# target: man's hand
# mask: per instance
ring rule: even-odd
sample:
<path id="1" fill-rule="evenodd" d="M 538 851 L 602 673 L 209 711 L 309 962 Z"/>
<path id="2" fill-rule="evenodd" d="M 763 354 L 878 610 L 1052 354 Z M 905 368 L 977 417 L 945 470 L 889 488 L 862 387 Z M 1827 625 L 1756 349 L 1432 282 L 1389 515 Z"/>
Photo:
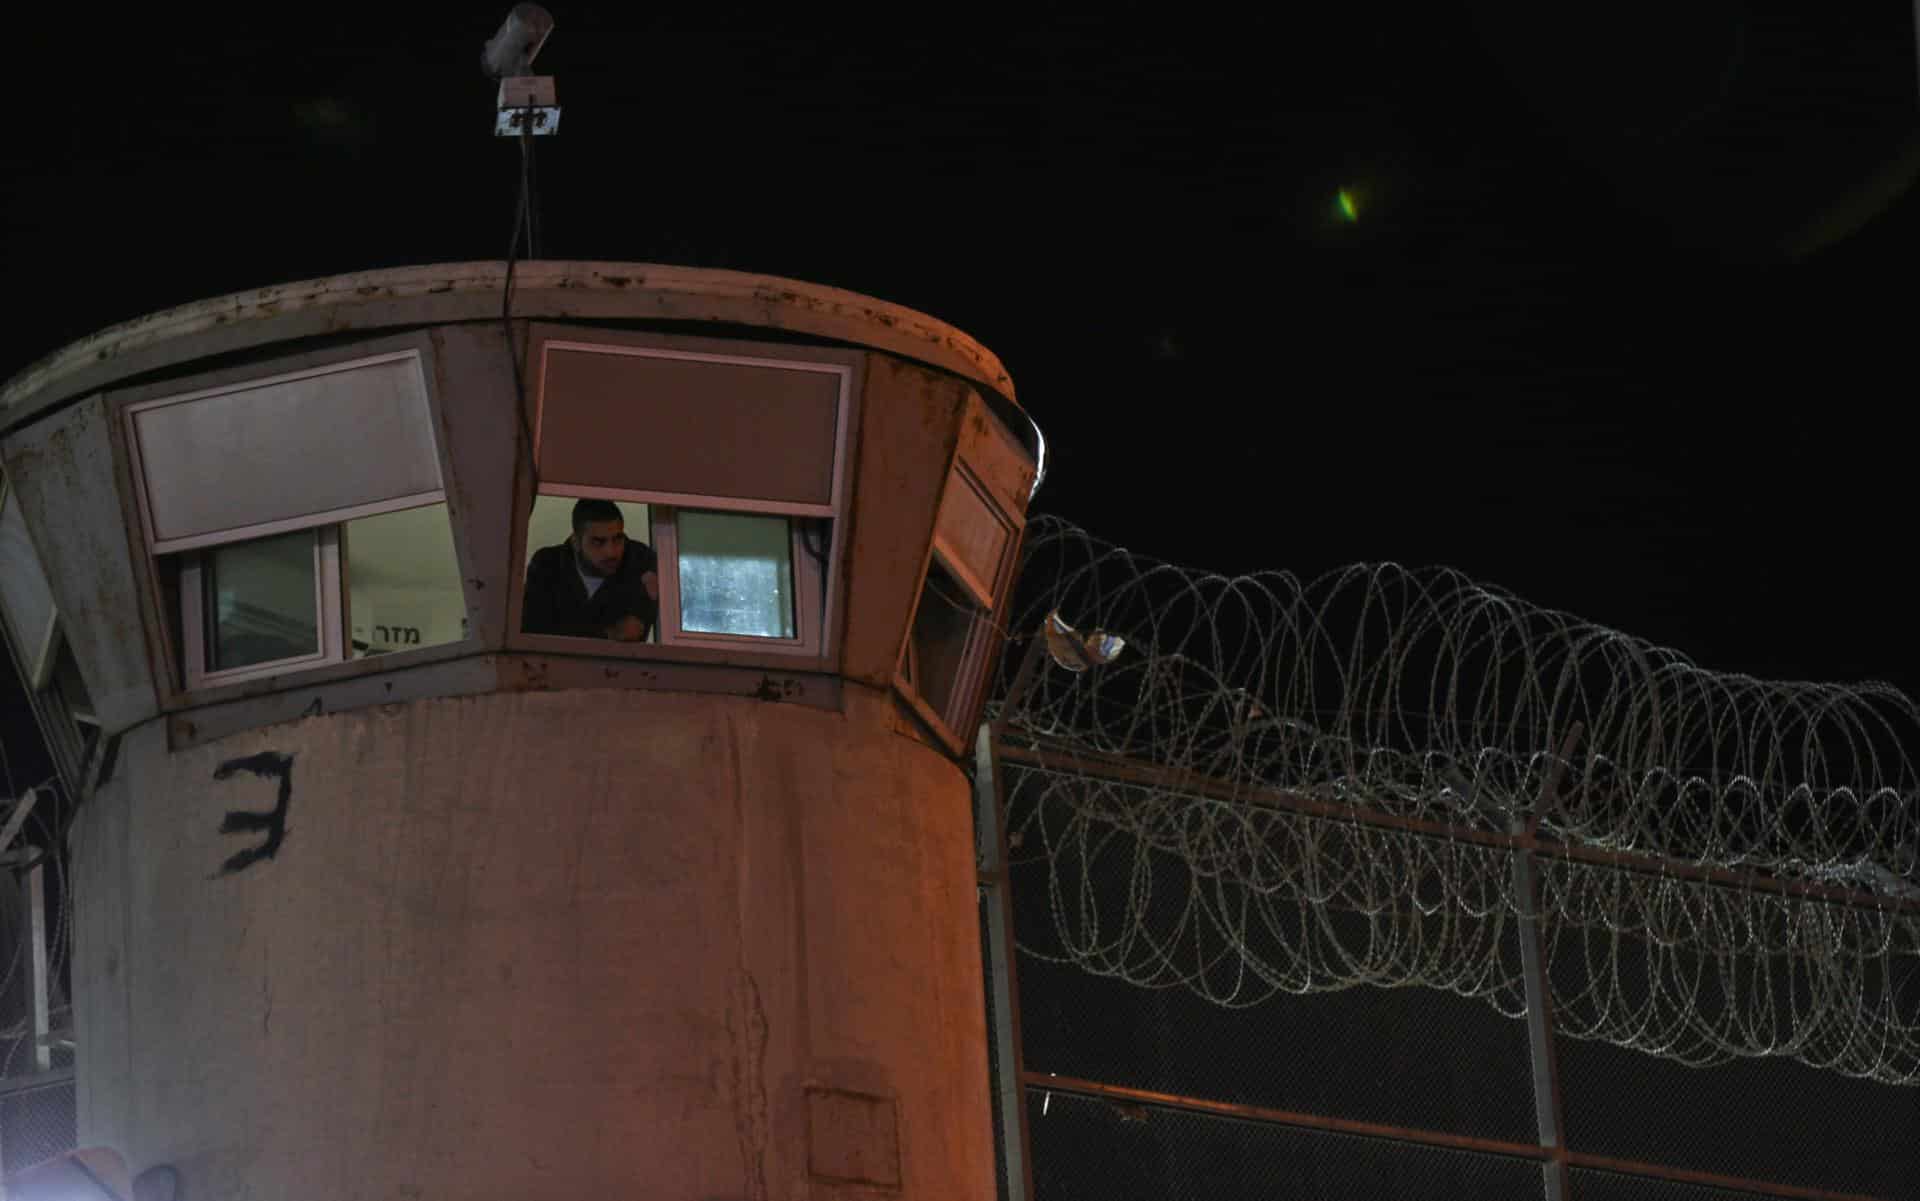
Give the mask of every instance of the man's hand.
<path id="1" fill-rule="evenodd" d="M 606 635 L 609 639 L 621 641 L 639 641 L 645 636 L 646 626 L 637 616 L 627 615 L 606 629 Z"/>
<path id="2" fill-rule="evenodd" d="M 642 574 L 642 583 L 649 597 L 657 602 L 659 598 L 659 586 L 657 572 L 649 571 Z"/>

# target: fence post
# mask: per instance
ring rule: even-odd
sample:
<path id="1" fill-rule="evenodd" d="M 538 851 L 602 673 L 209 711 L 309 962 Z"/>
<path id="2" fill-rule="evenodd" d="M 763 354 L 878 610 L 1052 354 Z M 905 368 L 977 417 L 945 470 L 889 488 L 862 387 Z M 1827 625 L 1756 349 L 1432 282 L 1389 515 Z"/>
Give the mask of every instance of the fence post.
<path id="1" fill-rule="evenodd" d="M 1569 730 L 1548 770 L 1530 818 L 1515 814 L 1510 825 L 1513 833 L 1525 836 L 1514 852 L 1513 875 L 1515 898 L 1520 907 L 1519 934 L 1539 1144 L 1551 1154 L 1542 1164 L 1545 1201 L 1569 1201 L 1571 1193 L 1561 1090 L 1554 1038 L 1551 982 L 1548 978 L 1538 875 L 1534 849 L 1541 817 L 1556 797 L 1564 770 L 1581 737 L 1583 726 L 1576 722 Z"/>
<path id="2" fill-rule="evenodd" d="M 35 865 L 28 873 L 26 882 L 30 917 L 31 987 L 33 1059 L 35 1071 L 43 1073 L 51 1070 L 49 961 L 47 938 L 46 901 L 43 866 Z"/>
<path id="3" fill-rule="evenodd" d="M 988 1032 L 992 1062 L 997 1065 L 998 1135 L 1006 1167 L 1000 1183 L 1006 1201 L 1027 1201 L 1033 1195 L 1023 1058 L 1019 1042 L 1018 990 L 1016 986 L 1004 810 L 994 726 L 984 722 L 979 729 L 976 744 L 975 790 L 978 879 L 983 896 L 986 924 L 983 952 L 986 960 L 994 1026 Z"/>

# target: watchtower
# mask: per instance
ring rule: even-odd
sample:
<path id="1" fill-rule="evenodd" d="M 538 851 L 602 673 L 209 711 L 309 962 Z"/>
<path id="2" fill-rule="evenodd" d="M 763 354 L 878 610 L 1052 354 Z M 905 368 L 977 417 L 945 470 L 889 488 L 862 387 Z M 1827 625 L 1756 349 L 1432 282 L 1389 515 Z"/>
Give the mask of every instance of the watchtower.
<path id="1" fill-rule="evenodd" d="M 0 391 L 6 535 L 32 568 L 0 589 L 7 634 L 80 807 L 71 838 L 80 1144 L 117 1147 L 133 1170 L 172 1164 L 188 1197 L 990 1197 L 993 1160 L 968 782 L 958 764 L 981 701 L 1042 447 L 995 356 L 951 326 L 880 301 L 787 279 L 635 264 L 486 261 L 332 277 L 194 303 L 111 328 L 40 361 Z M 657 621 L 639 642 L 529 630 L 523 584 L 532 554 L 567 541 L 579 499 L 610 500 L 656 559 Z"/>

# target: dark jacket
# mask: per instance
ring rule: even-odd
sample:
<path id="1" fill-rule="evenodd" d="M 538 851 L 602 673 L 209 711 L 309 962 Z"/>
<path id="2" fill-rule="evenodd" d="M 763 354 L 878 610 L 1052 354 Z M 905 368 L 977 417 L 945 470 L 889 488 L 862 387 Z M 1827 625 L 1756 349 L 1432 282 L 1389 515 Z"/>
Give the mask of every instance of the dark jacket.
<path id="1" fill-rule="evenodd" d="M 649 632 L 657 621 L 657 602 L 647 594 L 642 578 L 645 573 L 656 570 L 656 555 L 645 542 L 628 540 L 619 571 L 606 578 L 590 599 L 576 566 L 574 552 L 569 542 L 537 550 L 528 567 L 523 605 L 523 632 L 604 639 L 607 628 L 628 615 L 637 616 Z"/>

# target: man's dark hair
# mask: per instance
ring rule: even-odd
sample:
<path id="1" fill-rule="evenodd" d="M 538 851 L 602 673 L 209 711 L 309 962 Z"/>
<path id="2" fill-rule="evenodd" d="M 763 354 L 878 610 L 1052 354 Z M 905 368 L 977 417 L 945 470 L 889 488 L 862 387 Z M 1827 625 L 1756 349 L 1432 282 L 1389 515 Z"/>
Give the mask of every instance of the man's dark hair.
<path id="1" fill-rule="evenodd" d="M 618 507 L 612 501 L 598 498 L 586 498 L 578 501 L 572 509 L 572 529 L 575 534 L 580 534 L 588 524 L 596 522 L 615 521 L 624 523 L 623 515 Z"/>

